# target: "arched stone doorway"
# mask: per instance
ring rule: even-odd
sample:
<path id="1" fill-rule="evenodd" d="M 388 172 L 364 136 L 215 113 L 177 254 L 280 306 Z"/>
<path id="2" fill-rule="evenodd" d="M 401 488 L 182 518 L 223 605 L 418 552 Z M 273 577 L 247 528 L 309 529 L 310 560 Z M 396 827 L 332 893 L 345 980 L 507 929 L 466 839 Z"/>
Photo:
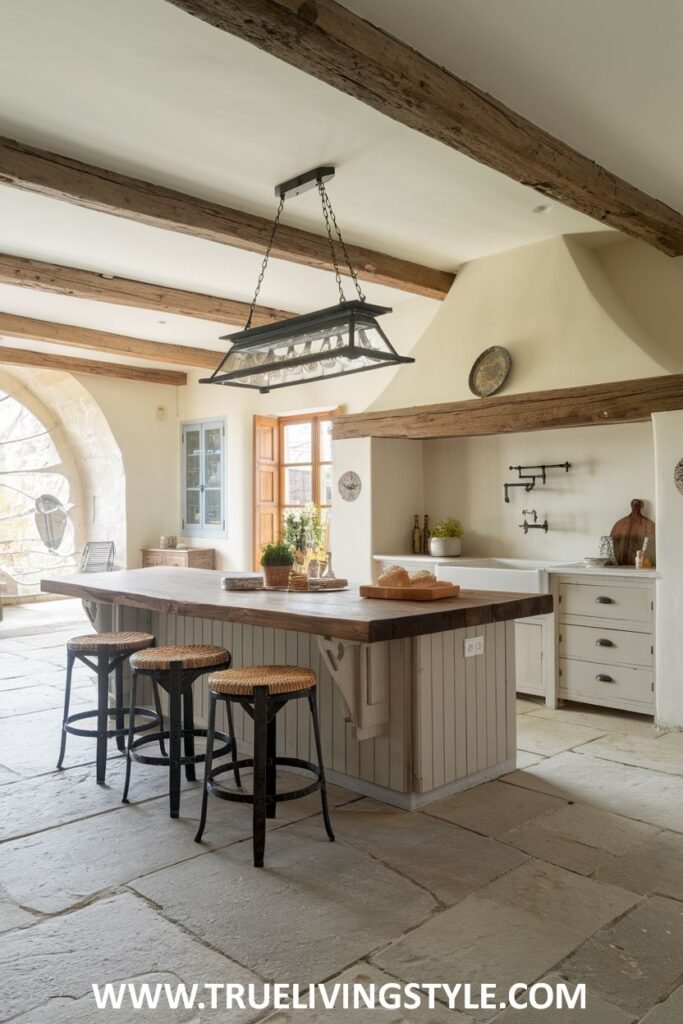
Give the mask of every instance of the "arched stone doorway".
<path id="1" fill-rule="evenodd" d="M 121 454 L 104 415 L 90 393 L 73 376 L 52 371 L 18 369 L 11 374 L 0 371 L 0 581 L 5 582 L 4 595 L 8 598 L 28 599 L 39 593 L 41 575 L 69 575 L 77 570 L 84 544 L 89 540 L 112 540 L 123 555 L 126 543 L 125 502 L 125 478 Z"/>

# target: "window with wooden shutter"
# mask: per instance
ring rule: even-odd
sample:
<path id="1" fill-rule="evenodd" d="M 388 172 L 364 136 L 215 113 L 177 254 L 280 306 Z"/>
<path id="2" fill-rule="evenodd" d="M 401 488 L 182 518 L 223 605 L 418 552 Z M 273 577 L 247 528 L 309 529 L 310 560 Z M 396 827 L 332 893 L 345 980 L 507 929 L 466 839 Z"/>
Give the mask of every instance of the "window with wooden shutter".
<path id="1" fill-rule="evenodd" d="M 267 544 L 278 540 L 280 532 L 279 476 L 279 426 L 277 418 L 254 416 L 254 568 L 259 569 L 261 549 Z"/>

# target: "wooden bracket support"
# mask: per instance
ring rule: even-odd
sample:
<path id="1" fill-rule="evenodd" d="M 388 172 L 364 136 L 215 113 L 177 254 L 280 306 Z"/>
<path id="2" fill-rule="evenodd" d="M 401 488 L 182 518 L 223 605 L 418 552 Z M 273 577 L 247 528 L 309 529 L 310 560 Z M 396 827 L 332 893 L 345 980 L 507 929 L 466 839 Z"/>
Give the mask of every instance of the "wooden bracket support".
<path id="1" fill-rule="evenodd" d="M 385 734 L 389 724 L 389 673 L 388 642 L 381 642 L 370 644 L 324 637 L 318 637 L 318 644 L 323 661 L 340 691 L 346 707 L 346 721 L 355 726 L 358 742 Z"/>

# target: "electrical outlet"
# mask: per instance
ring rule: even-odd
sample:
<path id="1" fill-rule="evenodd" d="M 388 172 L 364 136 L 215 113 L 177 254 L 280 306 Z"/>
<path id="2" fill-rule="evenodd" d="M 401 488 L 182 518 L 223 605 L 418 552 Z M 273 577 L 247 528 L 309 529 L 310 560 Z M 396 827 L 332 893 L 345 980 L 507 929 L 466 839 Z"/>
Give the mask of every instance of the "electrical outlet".
<path id="1" fill-rule="evenodd" d="M 472 657 L 484 654 L 484 636 L 477 636 L 479 637 L 467 638 L 464 642 L 464 658 Z"/>

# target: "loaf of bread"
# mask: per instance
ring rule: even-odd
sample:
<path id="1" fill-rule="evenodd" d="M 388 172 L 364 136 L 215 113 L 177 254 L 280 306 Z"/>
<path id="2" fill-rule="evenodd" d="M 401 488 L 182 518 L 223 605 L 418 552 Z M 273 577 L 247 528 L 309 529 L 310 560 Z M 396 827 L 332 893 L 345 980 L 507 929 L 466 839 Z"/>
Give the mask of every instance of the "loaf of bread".
<path id="1" fill-rule="evenodd" d="M 398 565 L 393 565 L 384 571 L 378 578 L 377 583 L 379 586 L 392 587 L 406 587 L 410 585 L 410 578 L 406 569 Z"/>
<path id="2" fill-rule="evenodd" d="M 422 569 L 409 573 L 410 584 L 413 586 L 433 586 L 437 581 L 436 576 L 429 570 Z"/>

